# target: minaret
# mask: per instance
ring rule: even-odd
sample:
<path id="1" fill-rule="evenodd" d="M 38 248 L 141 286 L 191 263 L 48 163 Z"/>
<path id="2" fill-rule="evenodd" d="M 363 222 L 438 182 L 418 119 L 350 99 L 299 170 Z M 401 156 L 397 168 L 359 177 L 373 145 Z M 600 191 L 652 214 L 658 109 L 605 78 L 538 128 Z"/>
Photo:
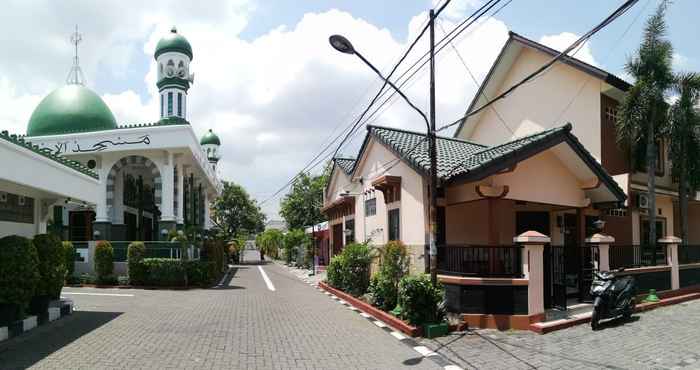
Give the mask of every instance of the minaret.
<path id="1" fill-rule="evenodd" d="M 187 39 L 177 33 L 177 29 L 173 27 L 168 35 L 162 38 L 157 45 L 154 56 L 157 63 L 158 72 L 157 75 L 157 86 L 159 90 L 160 100 L 160 116 L 161 120 L 171 118 L 187 119 L 186 111 L 187 93 L 189 88 L 194 79 L 194 74 L 189 73 L 189 65 L 193 57 L 192 49 Z"/>
<path id="2" fill-rule="evenodd" d="M 221 144 L 221 142 L 219 138 L 210 128 L 207 133 L 201 138 L 200 143 L 207 156 L 208 160 L 212 167 L 215 172 L 217 165 L 220 158 L 220 153 L 219 149 Z"/>

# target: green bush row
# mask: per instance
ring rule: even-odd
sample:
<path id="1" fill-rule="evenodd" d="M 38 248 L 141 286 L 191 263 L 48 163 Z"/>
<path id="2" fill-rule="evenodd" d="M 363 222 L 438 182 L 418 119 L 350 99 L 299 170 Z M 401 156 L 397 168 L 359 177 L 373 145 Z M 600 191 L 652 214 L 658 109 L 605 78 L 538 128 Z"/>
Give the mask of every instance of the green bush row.
<path id="1" fill-rule="evenodd" d="M 73 260 L 68 264 L 66 255 L 68 247 L 63 245 L 56 236 L 45 234 L 40 234 L 35 236 L 33 240 L 18 236 L 8 236 L 0 239 L 0 326 L 4 326 L 14 321 L 24 318 L 27 312 L 34 314 L 45 314 L 50 300 L 59 298 L 67 273 L 73 266 Z"/>
<path id="2" fill-rule="evenodd" d="M 215 262 L 209 261 L 185 260 L 162 258 L 145 258 L 138 262 L 134 262 L 134 266 L 137 266 L 141 280 L 137 282 L 133 281 L 131 270 L 129 276 L 131 284 L 137 285 L 178 287 L 181 286 L 208 286 L 215 282 L 220 274 L 217 270 Z"/>

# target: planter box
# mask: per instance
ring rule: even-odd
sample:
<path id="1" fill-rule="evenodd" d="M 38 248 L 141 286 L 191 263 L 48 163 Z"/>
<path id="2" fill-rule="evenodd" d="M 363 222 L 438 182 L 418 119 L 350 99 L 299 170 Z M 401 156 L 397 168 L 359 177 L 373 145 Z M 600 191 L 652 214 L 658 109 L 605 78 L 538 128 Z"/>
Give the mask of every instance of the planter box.
<path id="1" fill-rule="evenodd" d="M 443 336 L 447 334 L 449 329 L 447 323 L 441 323 L 437 324 L 432 324 L 424 325 L 423 329 L 424 331 L 424 336 L 427 338 L 433 338 Z"/>
<path id="2" fill-rule="evenodd" d="M 22 321 L 22 331 L 25 332 L 34 329 L 37 325 L 38 323 L 37 316 L 30 316 L 23 320 Z"/>
<path id="3" fill-rule="evenodd" d="M 3 341 L 8 339 L 9 337 L 9 331 L 8 327 L 0 327 L 0 341 Z"/>
<path id="4" fill-rule="evenodd" d="M 334 288 L 324 282 L 319 282 L 319 286 L 323 289 L 346 301 L 350 304 L 379 320 L 384 322 L 395 329 L 413 337 L 422 336 L 422 328 L 416 327 L 409 324 L 388 313 L 381 310 L 349 294 Z"/>

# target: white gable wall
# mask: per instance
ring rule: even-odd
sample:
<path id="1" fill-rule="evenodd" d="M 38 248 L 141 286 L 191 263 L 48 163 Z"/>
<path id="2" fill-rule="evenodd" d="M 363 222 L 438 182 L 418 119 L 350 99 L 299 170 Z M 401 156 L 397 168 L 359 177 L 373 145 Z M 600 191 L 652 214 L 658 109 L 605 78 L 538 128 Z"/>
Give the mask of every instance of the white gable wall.
<path id="1" fill-rule="evenodd" d="M 492 109 L 486 109 L 477 121 L 467 123 L 475 126 L 468 137 L 460 134 L 460 138 L 488 145 L 497 145 L 514 138 L 528 135 L 543 130 L 563 125 L 569 122 L 573 125 L 573 133 L 599 162 L 601 160 L 600 97 L 603 82 L 598 79 L 565 64 L 558 63 L 531 82 L 520 87 L 511 94 L 493 105 L 510 129 L 506 128 Z M 518 82 L 551 59 L 547 54 L 528 48 L 523 48 L 498 90 L 498 95 Z"/>

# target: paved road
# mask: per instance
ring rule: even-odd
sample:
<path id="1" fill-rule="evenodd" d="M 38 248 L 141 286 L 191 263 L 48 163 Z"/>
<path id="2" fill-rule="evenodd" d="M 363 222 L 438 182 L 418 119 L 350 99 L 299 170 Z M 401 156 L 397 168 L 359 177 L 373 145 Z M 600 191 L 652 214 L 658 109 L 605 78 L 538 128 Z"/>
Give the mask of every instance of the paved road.
<path id="1" fill-rule="evenodd" d="M 698 327 L 700 320 L 700 301 L 693 301 L 636 315 L 631 322 L 612 322 L 599 331 L 593 332 L 588 324 L 544 335 L 520 331 L 501 332 L 494 330 L 483 330 L 439 338 L 435 340 L 425 340 L 421 342 L 465 369 L 681 369 L 700 369 L 700 338 Z"/>
<path id="2" fill-rule="evenodd" d="M 34 368 L 41 369 L 398 369 L 402 368 L 425 369 L 439 368 L 432 362 L 421 358 L 417 353 L 365 319 L 332 300 L 277 265 L 267 264 L 263 268 L 275 290 L 270 290 L 256 265 L 241 265 L 228 285 L 220 289 L 176 291 L 88 289 L 64 289 L 64 293 L 119 294 L 114 296 L 65 294 L 74 299 L 79 311 L 69 317 L 39 328 L 25 335 L 0 344 L 0 369 Z"/>

